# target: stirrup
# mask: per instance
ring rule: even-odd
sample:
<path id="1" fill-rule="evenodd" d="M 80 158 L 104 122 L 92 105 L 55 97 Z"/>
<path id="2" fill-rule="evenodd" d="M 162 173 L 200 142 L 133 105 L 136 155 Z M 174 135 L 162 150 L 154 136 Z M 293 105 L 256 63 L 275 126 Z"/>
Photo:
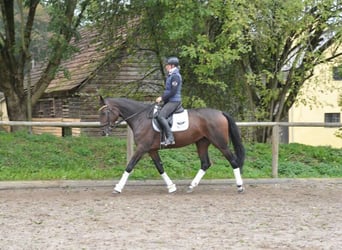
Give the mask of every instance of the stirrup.
<path id="1" fill-rule="evenodd" d="M 167 139 L 166 140 L 161 142 L 162 147 L 163 146 L 166 146 L 175 144 L 175 141 L 174 140 L 170 141 L 171 140 Z"/>

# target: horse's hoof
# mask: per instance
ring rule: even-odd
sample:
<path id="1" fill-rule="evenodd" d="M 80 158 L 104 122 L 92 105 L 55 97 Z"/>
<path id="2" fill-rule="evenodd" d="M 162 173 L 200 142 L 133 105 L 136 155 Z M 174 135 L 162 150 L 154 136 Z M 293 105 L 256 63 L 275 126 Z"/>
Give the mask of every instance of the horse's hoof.
<path id="1" fill-rule="evenodd" d="M 177 189 L 175 184 L 171 184 L 173 185 L 168 186 L 168 193 L 170 194 L 176 192 Z"/>
<path id="2" fill-rule="evenodd" d="M 187 190 L 187 193 L 192 193 L 194 188 L 190 186 L 189 186 Z"/>
<path id="3" fill-rule="evenodd" d="M 120 194 L 122 190 L 120 188 L 116 187 L 115 186 L 112 192 L 112 194 Z"/>
<path id="4" fill-rule="evenodd" d="M 237 188 L 238 193 L 244 193 L 245 189 L 243 186 L 238 186 L 238 190 Z"/>

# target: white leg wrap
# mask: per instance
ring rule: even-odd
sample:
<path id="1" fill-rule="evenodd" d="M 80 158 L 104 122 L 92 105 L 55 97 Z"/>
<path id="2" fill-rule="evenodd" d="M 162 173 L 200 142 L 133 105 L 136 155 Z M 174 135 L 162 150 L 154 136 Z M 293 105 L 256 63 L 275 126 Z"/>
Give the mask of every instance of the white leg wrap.
<path id="1" fill-rule="evenodd" d="M 241 179 L 240 169 L 238 168 L 234 169 L 233 168 L 234 177 L 235 175 L 236 185 L 238 186 L 242 186 L 243 184 L 242 177 Z"/>
<path id="2" fill-rule="evenodd" d="M 173 184 L 172 180 L 170 179 L 166 172 L 165 171 L 162 175 L 161 173 L 161 176 L 163 179 L 166 185 L 168 186 Z"/>
<path id="3" fill-rule="evenodd" d="M 198 186 L 198 185 L 205 174 L 206 172 L 204 170 L 200 169 L 197 173 L 195 177 L 191 183 L 190 188 L 194 188 L 194 187 Z"/>
<path id="4" fill-rule="evenodd" d="M 166 173 L 165 171 L 162 175 L 161 173 L 161 175 L 169 191 L 169 193 L 175 192 L 176 190 L 176 186 L 169 177 Z"/>
<path id="5" fill-rule="evenodd" d="M 121 193 L 121 192 L 125 185 L 127 181 L 130 174 L 131 173 L 129 173 L 125 171 L 122 176 L 118 184 L 115 185 L 114 191 Z"/>

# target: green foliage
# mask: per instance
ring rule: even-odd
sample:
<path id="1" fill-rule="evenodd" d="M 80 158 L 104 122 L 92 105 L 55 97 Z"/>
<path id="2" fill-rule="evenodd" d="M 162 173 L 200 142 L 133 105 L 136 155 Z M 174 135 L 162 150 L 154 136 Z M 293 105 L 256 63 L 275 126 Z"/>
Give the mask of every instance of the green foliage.
<path id="1" fill-rule="evenodd" d="M 126 160 L 126 144 L 125 140 L 109 137 L 70 137 L 60 138 L 48 134 L 38 135 L 31 135 L 24 132 L 16 133 L 10 133 L 0 132 L 0 180 L 37 180 L 70 179 L 116 179 L 120 177 L 125 168 Z M 342 150 L 325 147 L 314 147 L 297 144 L 280 145 L 279 172 L 279 177 L 304 177 L 342 177 Z M 172 179 L 192 179 L 200 167 L 200 163 L 194 144 L 181 149 L 161 150 L 160 154 L 166 171 Z M 272 159 L 271 146 L 267 144 L 246 144 L 246 151 L 247 155 L 244 168 L 243 178 L 270 178 L 272 172 L 271 167 Z M 204 177 L 208 179 L 234 178 L 232 169 L 226 160 L 216 148 L 210 146 L 209 151 L 212 166 Z M 159 179 L 160 177 L 150 158 L 146 154 L 135 168 L 131 179 Z"/>
<path id="2" fill-rule="evenodd" d="M 299 144 L 291 144 L 289 145 L 282 145 L 280 152 L 280 155 L 283 156 L 279 164 L 279 175 L 283 177 L 285 176 L 290 177 L 301 177 L 305 178 L 310 177 L 332 177 L 330 176 L 340 177 L 342 170 L 342 153 L 341 149 L 335 149 L 328 147 L 324 147 L 320 146 L 316 147 L 310 146 L 306 146 Z M 300 152 L 306 152 L 302 154 Z"/>
<path id="3" fill-rule="evenodd" d="M 226 1 L 219 0 L 203 1 L 192 1 L 146 0 L 142 1 L 133 1 L 125 8 L 117 8 L 123 1 L 114 1 L 111 6 L 117 10 L 118 16 L 125 17 L 139 16 L 139 22 L 128 42 L 133 48 L 142 47 L 155 52 L 161 63 L 164 56 L 177 55 L 181 60 L 181 71 L 184 79 L 183 92 L 186 107 L 207 106 L 227 111 L 242 119 L 265 121 L 280 121 L 287 117 L 288 110 L 293 105 L 304 82 L 312 76 L 313 68 L 318 65 L 337 58 L 342 36 L 341 14 L 342 8 L 340 1 L 330 0 L 322 1 L 310 0 L 304 1 L 262 0 L 250 1 L 246 0 Z M 260 128 L 260 133 L 255 137 L 266 142 L 270 135 L 269 131 Z M 105 15 L 100 10 L 101 20 L 118 19 L 111 13 Z M 108 21 L 99 23 L 108 27 Z M 335 51 L 333 55 L 326 53 L 328 51 Z"/>

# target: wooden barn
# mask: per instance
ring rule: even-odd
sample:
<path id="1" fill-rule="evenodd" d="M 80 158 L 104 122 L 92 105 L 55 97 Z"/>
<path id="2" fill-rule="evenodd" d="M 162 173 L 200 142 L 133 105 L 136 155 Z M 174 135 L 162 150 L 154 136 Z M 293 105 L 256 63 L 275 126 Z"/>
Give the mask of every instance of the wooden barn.
<path id="1" fill-rule="evenodd" d="M 32 109 L 32 121 L 98 121 L 99 95 L 106 97 L 125 97 L 148 101 L 152 101 L 159 95 L 163 88 L 163 81 L 162 70 L 156 56 L 151 52 L 147 50 L 139 50 L 129 54 L 124 42 L 117 42 L 109 49 L 104 49 L 97 33 L 91 30 L 86 30 L 81 32 L 81 38 L 78 42 L 74 42 L 74 46 L 77 46 L 79 50 L 71 59 L 63 62 L 61 66 L 64 72 L 60 71 L 53 81 L 52 81 L 42 97 Z M 56 128 L 34 127 L 33 132 L 38 134 L 43 133 L 52 133 L 62 137 L 64 130 L 61 128 Z M 74 135 L 84 134 L 91 135 L 100 135 L 100 128 L 87 128 L 77 129 L 73 128 L 72 133 Z M 41 72 L 38 67 L 32 71 L 31 78 L 32 83 L 38 80 Z"/>

